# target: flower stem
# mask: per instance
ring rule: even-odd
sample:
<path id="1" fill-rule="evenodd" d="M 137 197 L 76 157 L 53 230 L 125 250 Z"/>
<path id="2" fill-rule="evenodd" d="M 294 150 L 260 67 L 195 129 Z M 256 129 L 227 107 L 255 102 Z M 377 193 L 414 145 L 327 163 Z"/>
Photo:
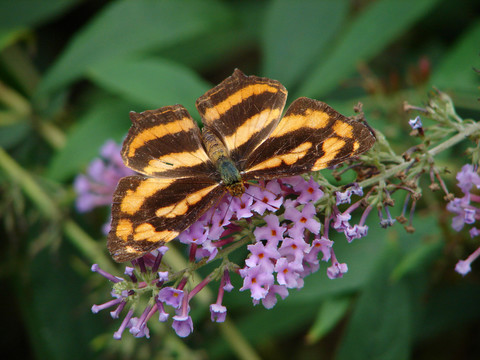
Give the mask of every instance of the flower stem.
<path id="1" fill-rule="evenodd" d="M 467 137 L 472 135 L 477 132 L 480 132 L 480 122 L 477 122 L 466 125 L 462 131 L 436 146 L 426 152 L 423 156 L 428 156 L 433 157 L 451 147 L 462 141 Z M 392 167 L 380 174 L 367 179 L 359 183 L 360 186 L 364 188 L 370 186 L 394 176 L 398 173 L 406 169 L 413 164 L 417 160 L 413 159 Z"/>

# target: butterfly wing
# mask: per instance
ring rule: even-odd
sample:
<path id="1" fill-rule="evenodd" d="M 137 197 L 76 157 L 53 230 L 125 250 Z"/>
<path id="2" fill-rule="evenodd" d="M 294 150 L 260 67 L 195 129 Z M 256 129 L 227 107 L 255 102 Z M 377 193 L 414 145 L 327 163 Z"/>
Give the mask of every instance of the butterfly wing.
<path id="1" fill-rule="evenodd" d="M 112 215 L 112 223 L 108 238 L 107 246 L 114 260 L 118 262 L 123 262 L 135 259 L 153 250 L 176 237 L 180 233 L 192 224 L 224 194 L 224 188 L 214 181 L 202 180 L 187 178 L 171 179 L 142 177 L 144 176 L 129 176 L 121 179 L 113 196 Z"/>
<path id="2" fill-rule="evenodd" d="M 124 142 L 122 150 L 122 157 L 126 166 L 144 175 L 168 178 L 174 178 L 214 176 L 217 171 L 203 148 L 200 131 L 198 127 L 185 108 L 179 105 L 165 107 L 155 110 L 150 110 L 140 113 L 130 112 L 132 125 Z"/>
<path id="3" fill-rule="evenodd" d="M 243 170 L 244 161 L 262 141 L 264 141 L 278 124 L 286 101 L 287 91 L 278 81 L 254 76 L 247 76 L 237 69 L 231 76 L 199 98 L 196 103 L 197 108 L 202 117 L 204 125 L 211 129 L 225 144 L 231 158 L 240 170 Z"/>
<path id="4" fill-rule="evenodd" d="M 123 144 L 122 155 L 125 165 L 146 176 L 132 176 L 121 179 L 113 196 L 111 229 L 108 236 L 107 246 L 114 260 L 121 262 L 135 259 L 171 240 L 195 221 L 223 195 L 224 189 L 220 184 L 219 175 L 204 149 L 199 129 L 184 107 L 176 105 L 138 113 L 131 112 L 132 126 Z"/>
<path id="5" fill-rule="evenodd" d="M 323 102 L 306 98 L 300 98 L 293 102 L 280 122 L 270 135 L 268 139 L 255 149 L 254 153 L 249 157 L 245 165 L 245 170 L 242 176 L 244 180 L 257 179 L 269 179 L 290 176 L 318 170 L 341 163 L 351 157 L 359 155 L 372 147 L 375 141 L 375 137 L 371 129 L 362 123 L 345 117 Z"/>

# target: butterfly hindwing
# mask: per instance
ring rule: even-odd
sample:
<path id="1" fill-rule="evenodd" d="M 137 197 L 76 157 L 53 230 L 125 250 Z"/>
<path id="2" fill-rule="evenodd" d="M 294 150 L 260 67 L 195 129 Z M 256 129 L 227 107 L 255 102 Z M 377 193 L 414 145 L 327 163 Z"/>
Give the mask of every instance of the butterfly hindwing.
<path id="1" fill-rule="evenodd" d="M 217 182 L 187 178 L 174 179 L 154 178 L 139 176 L 130 176 L 121 179 L 113 196 L 112 217 L 112 223 L 108 238 L 108 248 L 115 261 L 122 262 L 135 259 L 155 249 L 164 243 L 173 239 L 182 231 L 193 223 L 223 195 L 225 191 Z"/>
<path id="2" fill-rule="evenodd" d="M 231 76 L 199 98 L 196 103 L 197 108 L 202 118 L 204 125 L 216 133 L 225 145 L 231 158 L 241 170 L 245 159 L 259 144 L 267 138 L 279 122 L 286 101 L 287 91 L 278 81 L 254 76 L 247 76 L 237 69 Z"/>
<path id="3" fill-rule="evenodd" d="M 363 124 L 345 117 L 323 102 L 306 98 L 300 98 L 293 102 L 280 122 L 270 135 L 268 139 L 263 142 L 246 161 L 243 179 L 268 179 L 296 175 L 311 171 L 315 171 L 338 164 L 369 149 L 375 143 L 375 137 L 369 128 Z"/>
<path id="4" fill-rule="evenodd" d="M 130 112 L 132 125 L 124 142 L 122 150 L 122 156 L 126 166 L 144 175 L 169 178 L 177 178 L 203 176 L 210 174 L 215 174 L 215 168 L 205 151 L 202 144 L 200 130 L 185 108 L 179 105 L 165 107 L 155 110 L 150 110 L 140 113 Z"/>

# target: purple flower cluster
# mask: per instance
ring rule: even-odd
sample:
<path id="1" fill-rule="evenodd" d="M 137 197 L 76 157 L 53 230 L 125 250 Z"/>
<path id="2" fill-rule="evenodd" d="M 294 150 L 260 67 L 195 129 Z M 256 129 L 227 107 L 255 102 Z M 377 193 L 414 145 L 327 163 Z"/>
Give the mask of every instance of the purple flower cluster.
<path id="1" fill-rule="evenodd" d="M 249 290 L 254 304 L 262 303 L 266 308 L 271 308 L 277 303 L 277 295 L 283 299 L 289 295 L 289 289 L 304 287 L 304 277 L 320 269 L 320 260 L 332 263 L 325 271 L 330 279 L 341 277 L 348 269 L 347 265 L 338 261 L 332 248 L 333 242 L 328 237 L 328 230 L 330 226 L 346 235 L 348 241 L 365 236 L 368 228 L 363 224 L 371 209 L 365 209 L 359 224 L 349 225 L 350 213 L 360 206 L 360 200 L 341 213 L 335 205 L 333 213 L 326 217 L 323 229 L 317 215 L 317 204 L 326 200 L 324 192 L 313 178 L 307 180 L 299 176 L 246 185 L 246 192 L 241 197 L 233 197 L 228 194 L 215 206 L 202 215 L 195 223 L 179 235 L 179 241 L 189 246 L 189 259 L 191 263 L 208 262 L 220 258 L 224 260 L 219 268 L 188 292 L 185 288 L 188 278 L 188 271 L 179 278 L 166 271 L 167 267 L 160 264 L 167 247 L 163 247 L 133 262 L 135 268 L 127 267 L 125 280 L 101 271 L 98 267 L 91 268 L 115 283 L 113 295 L 115 299 L 104 304 L 95 306 L 91 309 L 96 312 L 102 309 L 117 306 L 111 315 L 116 318 L 128 303 L 137 301 L 140 288 L 144 294 L 147 288 L 152 292 L 151 300 L 139 318 L 133 317 L 133 312 L 129 310 L 114 338 L 120 338 L 124 330 L 128 329 L 135 336 L 150 336 L 146 323 L 157 312 L 161 322 L 167 321 L 171 312 L 176 312 L 172 319 L 172 327 L 180 337 L 188 336 L 193 330 L 193 322 L 189 315 L 191 299 L 212 280 L 221 279 L 216 302 L 210 305 L 211 321 L 222 322 L 226 319 L 227 308 L 222 304 L 224 293 L 233 289 L 230 279 L 230 272 L 234 271 L 244 279 L 240 291 Z M 226 254 L 237 246 L 248 243 L 248 255 L 242 269 L 226 260 Z M 353 185 L 343 193 L 336 193 L 337 204 L 350 203 L 352 195 L 362 196 L 364 191 L 357 185 Z"/>
<path id="2" fill-rule="evenodd" d="M 112 200 L 112 195 L 116 187 L 119 180 L 123 177 L 132 175 L 135 173 L 124 165 L 120 153 L 121 146 L 116 144 L 113 140 L 109 140 L 100 148 L 100 153 L 101 157 L 93 160 L 89 165 L 87 170 L 87 174 L 81 174 L 77 176 L 74 182 L 74 188 L 77 194 L 76 205 L 78 211 L 83 212 L 90 211 L 96 207 L 110 205 Z"/>
<path id="3" fill-rule="evenodd" d="M 101 157 L 93 160 L 89 165 L 86 174 L 81 174 L 76 177 L 74 181 L 74 188 L 77 194 L 76 203 L 76 207 L 79 212 L 87 212 L 92 210 L 97 207 L 111 205 L 113 194 L 118 182 L 123 177 L 136 174 L 124 165 L 120 153 L 121 146 L 116 143 L 112 140 L 107 140 L 100 150 Z M 103 229 L 104 233 L 108 233 L 109 224 L 106 224 Z"/>
<path id="4" fill-rule="evenodd" d="M 480 176 L 478 172 L 478 168 L 468 164 L 463 166 L 460 172 L 458 172 L 456 178 L 458 182 L 457 185 L 463 193 L 463 197 L 455 198 L 447 204 L 447 210 L 457 215 L 452 220 L 452 228 L 457 231 L 459 231 L 467 224 L 471 225 L 477 222 L 480 218 L 480 209 L 478 204 L 480 203 L 480 195 L 472 192 L 472 188 L 480 189 Z M 465 260 L 460 260 L 457 264 L 455 270 L 462 275 L 466 275 L 471 269 L 470 265 L 480 254 L 480 247 Z M 472 238 L 476 236 L 480 235 L 480 229 L 476 227 L 472 227 L 469 232 Z"/>

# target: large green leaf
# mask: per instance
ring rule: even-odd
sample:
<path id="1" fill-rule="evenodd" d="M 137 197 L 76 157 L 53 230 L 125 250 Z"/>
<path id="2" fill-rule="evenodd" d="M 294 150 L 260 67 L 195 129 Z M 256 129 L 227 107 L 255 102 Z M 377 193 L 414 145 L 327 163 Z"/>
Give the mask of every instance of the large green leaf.
<path id="1" fill-rule="evenodd" d="M 123 0 L 111 3 L 72 39 L 64 53 L 47 73 L 40 86 L 39 93 L 43 94 L 67 85 L 101 62 L 108 62 L 123 56 L 151 50 L 158 50 L 189 38 L 200 35 L 214 29 L 219 30 L 229 22 L 230 14 L 220 3 L 210 0 L 200 2 L 192 0 L 181 1 L 165 0 L 161 1 L 143 0 Z"/>
<path id="2" fill-rule="evenodd" d="M 288 88 L 296 83 L 304 73 L 326 55 L 329 50 L 325 47 L 337 33 L 345 19 L 348 8 L 348 2 L 344 0 L 335 1 L 327 0 L 302 0 L 298 1 L 282 0 L 277 0 L 272 2 L 271 6 L 267 9 L 264 30 L 262 35 L 264 56 L 263 67 L 263 74 L 279 80 Z"/>
<path id="3" fill-rule="evenodd" d="M 442 90 L 454 90 L 458 92 L 463 92 L 473 94 L 478 93 L 478 87 L 480 84 L 480 75 L 474 71 L 473 68 L 480 68 L 480 22 L 476 22 L 463 37 L 462 36 L 452 49 L 446 53 L 445 57 L 441 63 L 436 69 L 433 74 L 430 83 Z"/>
<path id="4" fill-rule="evenodd" d="M 301 85 L 297 95 L 313 97 L 319 97 L 332 90 L 343 80 L 350 76 L 359 62 L 369 60 L 381 51 L 429 11 L 440 0 L 405 0 L 401 1 L 395 0 L 379 0 L 371 4 L 354 19 L 342 37 L 338 39 L 338 45 L 332 48 L 324 62 L 319 61 L 318 65 Z"/>
<path id="5" fill-rule="evenodd" d="M 390 282 L 389 273 L 399 251 L 392 246 L 390 250 L 386 252 L 381 262 L 377 263 L 376 270 L 361 295 L 349 323 L 337 357 L 338 360 L 346 359 L 351 360 L 402 360 L 408 358 L 410 346 L 411 316 L 411 301 L 407 284 L 403 282 Z"/>
<path id="6" fill-rule="evenodd" d="M 5 1 L 0 1 L 0 28 L 3 32 L 4 29 L 16 29 L 27 28 L 49 19 L 67 10 L 80 0 L 44 0 L 40 1 L 36 0 L 19 0 L 11 1 L 7 0 Z"/>
<path id="7" fill-rule="evenodd" d="M 75 126 L 72 127 L 67 135 L 67 141 L 65 146 L 53 156 L 48 169 L 48 176 L 58 181 L 61 181 L 84 170 L 85 166 L 95 157 L 98 157 L 100 148 L 107 139 L 111 139 L 120 141 L 126 133 L 130 125 L 128 114 L 132 107 L 131 103 L 117 99 L 108 98 L 106 99 L 100 99 L 84 114 L 80 116 Z"/>
<path id="8" fill-rule="evenodd" d="M 107 90 L 117 94 L 126 99 L 142 105 L 149 109 L 158 108 L 162 106 L 177 104 L 183 104 L 191 114 L 198 117 L 194 106 L 195 100 L 212 86 L 200 78 L 196 73 L 185 67 L 166 60 L 149 58 L 150 59 L 119 59 L 94 67 L 88 74 L 89 78 L 97 84 Z"/>
<path id="9" fill-rule="evenodd" d="M 90 344 L 93 339 L 100 334 L 102 327 L 102 321 L 100 317 L 93 316 L 90 310 L 92 304 L 89 303 L 86 279 L 81 277 L 72 267 L 71 261 L 74 255 L 69 246 L 64 245 L 57 254 L 47 250 L 41 252 L 33 259 L 25 263 L 21 273 L 16 280 L 18 287 L 19 304 L 22 308 L 31 343 L 30 350 L 36 355 L 31 358 L 56 360 L 67 359 L 76 360 L 97 358 Z M 10 350 L 15 354 L 15 347 Z M 17 358 L 13 354 L 11 358 Z"/>

